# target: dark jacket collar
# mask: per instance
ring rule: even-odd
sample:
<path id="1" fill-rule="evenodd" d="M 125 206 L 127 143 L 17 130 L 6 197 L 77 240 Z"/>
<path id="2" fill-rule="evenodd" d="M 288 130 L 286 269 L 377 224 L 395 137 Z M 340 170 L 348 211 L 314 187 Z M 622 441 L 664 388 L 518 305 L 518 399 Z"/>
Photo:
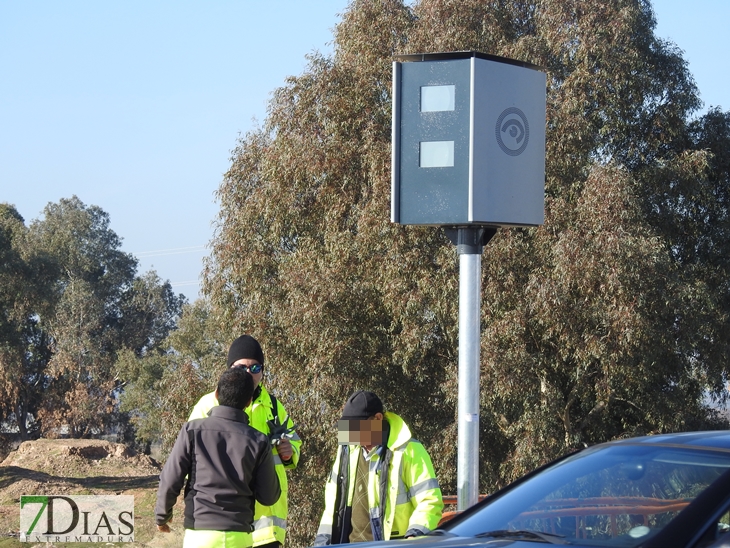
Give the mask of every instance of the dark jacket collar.
<path id="1" fill-rule="evenodd" d="M 262 388 L 263 388 L 261 383 L 259 383 L 259 384 L 255 389 L 252 398 L 252 402 L 256 402 L 262 392 Z"/>
<path id="2" fill-rule="evenodd" d="M 248 424 L 249 420 L 245 412 L 234 408 L 222 405 L 219 405 L 212 408 L 209 413 L 209 417 L 216 417 L 231 420 Z"/>

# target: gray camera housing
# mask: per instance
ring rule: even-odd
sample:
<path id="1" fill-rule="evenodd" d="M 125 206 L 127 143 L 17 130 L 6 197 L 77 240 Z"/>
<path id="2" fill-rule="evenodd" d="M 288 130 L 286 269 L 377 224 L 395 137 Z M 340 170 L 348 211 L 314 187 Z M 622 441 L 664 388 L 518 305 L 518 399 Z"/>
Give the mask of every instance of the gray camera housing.
<path id="1" fill-rule="evenodd" d="M 519 61 L 473 52 L 451 52 L 396 56 L 393 66 L 392 189 L 391 221 L 408 225 L 465 226 L 474 225 L 503 226 L 536 226 L 544 223 L 545 135 L 546 77 L 538 67 Z"/>

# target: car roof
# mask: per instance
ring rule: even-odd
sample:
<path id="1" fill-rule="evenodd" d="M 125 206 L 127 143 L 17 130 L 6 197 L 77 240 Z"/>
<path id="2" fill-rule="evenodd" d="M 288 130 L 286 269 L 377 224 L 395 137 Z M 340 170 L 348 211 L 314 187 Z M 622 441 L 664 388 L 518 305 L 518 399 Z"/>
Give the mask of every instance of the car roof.
<path id="1" fill-rule="evenodd" d="M 603 446 L 630 445 L 682 446 L 690 448 L 702 448 L 710 450 L 725 450 L 730 451 L 730 431 L 698 431 L 696 432 L 689 432 L 662 434 L 615 440 L 597 445 L 594 447 Z"/>

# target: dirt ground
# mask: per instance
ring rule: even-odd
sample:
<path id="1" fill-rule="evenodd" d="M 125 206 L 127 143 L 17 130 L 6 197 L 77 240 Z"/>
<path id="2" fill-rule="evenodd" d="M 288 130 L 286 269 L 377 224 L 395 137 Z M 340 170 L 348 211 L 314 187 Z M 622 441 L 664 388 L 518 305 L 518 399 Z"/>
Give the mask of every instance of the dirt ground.
<path id="1" fill-rule="evenodd" d="M 20 495 L 133 495 L 135 499 L 134 516 L 135 542 L 117 544 L 128 547 L 172 548 L 182 546 L 182 496 L 175 507 L 172 525 L 173 532 L 168 534 L 157 532 L 154 521 L 154 507 L 161 465 L 148 456 L 133 453 L 123 445 L 100 440 L 52 440 L 43 439 L 21 443 L 17 450 L 10 453 L 0 465 L 0 548 L 30 548 L 32 544 L 19 542 Z M 64 544 L 57 546 L 89 546 L 89 544 Z M 46 547 L 55 545 L 46 543 L 37 545 Z"/>

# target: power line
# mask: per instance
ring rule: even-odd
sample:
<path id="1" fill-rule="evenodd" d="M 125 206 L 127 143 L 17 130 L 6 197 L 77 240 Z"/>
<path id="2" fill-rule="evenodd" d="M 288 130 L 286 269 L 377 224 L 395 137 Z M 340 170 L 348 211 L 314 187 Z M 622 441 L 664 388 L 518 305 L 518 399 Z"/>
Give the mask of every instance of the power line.
<path id="1" fill-rule="evenodd" d="M 204 251 L 206 246 L 201 245 L 199 246 L 194 246 L 179 248 L 174 248 L 136 253 L 130 253 L 136 257 L 146 258 L 158 256 L 178 254 L 191 253 L 195 252 Z"/>
<path id="2" fill-rule="evenodd" d="M 184 281 L 182 282 L 170 282 L 170 285 L 173 287 L 185 286 L 200 285 L 200 281 Z"/>

